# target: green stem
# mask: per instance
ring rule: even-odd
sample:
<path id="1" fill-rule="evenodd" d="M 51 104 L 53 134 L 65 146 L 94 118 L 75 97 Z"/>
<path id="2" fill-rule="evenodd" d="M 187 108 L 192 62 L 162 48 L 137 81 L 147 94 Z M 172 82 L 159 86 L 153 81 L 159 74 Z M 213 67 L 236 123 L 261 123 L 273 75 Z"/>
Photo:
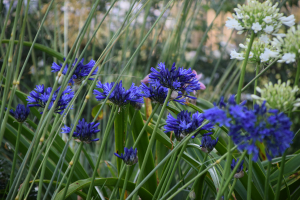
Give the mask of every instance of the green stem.
<path id="1" fill-rule="evenodd" d="M 188 142 L 187 140 L 185 144 L 184 142 L 184 144 L 178 156 L 177 155 L 177 159 L 175 165 L 174 167 L 173 165 L 173 170 L 171 176 L 167 179 L 168 181 L 166 188 L 165 187 L 164 192 L 165 194 L 168 190 L 171 184 L 172 177 L 173 177 L 177 167 L 178 166 L 182 156 L 185 150 L 188 143 Z"/>
<path id="2" fill-rule="evenodd" d="M 229 193 L 227 199 L 230 199 L 231 194 L 232 195 L 235 185 L 237 181 L 237 178 L 234 178 L 234 181 L 232 185 Z"/>
<path id="3" fill-rule="evenodd" d="M 300 75 L 300 60 L 298 60 L 297 65 L 297 70 L 295 79 L 294 86 L 298 86 Z"/>
<path id="4" fill-rule="evenodd" d="M 130 174 L 131 174 L 130 171 L 131 166 L 129 165 L 127 165 L 126 168 L 126 174 L 125 179 L 123 185 L 123 186 L 121 194 L 120 199 L 123 199 L 124 197 L 124 196 L 126 189 Z"/>
<path id="5" fill-rule="evenodd" d="M 249 43 L 246 51 L 245 58 L 243 62 L 241 74 L 238 87 L 237 96 L 236 101 L 238 105 L 240 102 L 241 96 L 241 92 L 244 80 L 245 72 L 246 72 L 246 68 L 248 61 L 249 56 L 251 49 L 255 36 L 255 35 L 254 31 L 252 31 Z"/>
<path id="6" fill-rule="evenodd" d="M 167 184 L 167 180 L 170 179 L 171 179 L 170 173 L 171 175 L 173 167 L 173 166 L 177 156 L 177 152 L 180 150 L 176 150 L 178 151 L 173 155 L 171 160 L 169 164 L 168 163 L 168 168 L 165 169 L 166 178 L 167 177 L 169 178 L 161 179 L 160 182 L 162 187 L 161 188 L 159 192 L 158 197 L 157 199 L 161 199 L 160 198 L 163 193 L 165 189 Z"/>
<path id="7" fill-rule="evenodd" d="M 250 154 L 249 157 L 249 165 L 248 174 L 247 189 L 247 200 L 251 200 L 251 193 L 252 195 L 251 191 L 252 187 L 251 188 L 252 184 L 252 178 L 253 164 L 252 157 L 253 159 L 253 154 Z"/>
<path id="8" fill-rule="evenodd" d="M 162 108 L 157 120 L 157 122 L 153 130 L 149 144 L 146 151 L 145 158 L 144 156 L 144 161 L 148 160 L 149 155 L 155 140 L 156 133 L 160 122 L 165 110 L 171 95 L 172 91 L 170 88 L 168 91 L 168 93 Z M 136 184 L 137 186 L 141 181 L 143 176 L 142 175 L 144 172 L 145 167 L 147 162 L 143 162 L 142 166 L 140 170 L 139 176 L 137 181 Z M 137 199 L 137 193 L 135 193 L 133 197 L 133 200 Z"/>
<path id="9" fill-rule="evenodd" d="M 66 198 L 65 197 L 67 193 L 69 185 L 71 181 L 74 170 L 78 160 L 79 156 L 81 152 L 81 150 L 83 146 L 83 142 L 80 142 L 80 144 L 79 148 L 78 153 L 74 159 L 70 174 L 69 174 L 66 186 L 65 185 L 64 192 L 62 198 L 62 200 Z"/>
<path id="10" fill-rule="evenodd" d="M 208 157 L 208 153 L 205 153 L 203 161 L 203 163 L 200 168 L 198 172 L 199 175 L 204 169 L 205 167 L 205 162 L 206 162 Z M 199 186 L 201 177 L 200 175 L 199 179 L 196 180 L 193 185 L 191 189 L 191 191 L 193 191 L 195 187 L 197 188 L 198 190 L 199 188 L 200 187 L 196 187 L 198 184 Z M 202 197 L 203 196 L 199 195 L 199 199 L 202 199 Z M 202 194 L 202 191 L 199 191 L 198 194 Z M 188 196 L 186 200 L 188 200 L 189 196 Z M 195 193 L 196 195 L 196 192 Z M 196 196 L 197 198 L 197 195 Z"/>
<path id="11" fill-rule="evenodd" d="M 37 199 L 41 199 L 43 185 L 43 181 L 45 172 L 47 165 L 48 154 L 45 154 L 45 162 L 43 164 L 42 170 L 40 175 L 39 188 L 38 192 Z M 47 149 L 51 147 L 50 146 L 52 139 L 52 135 L 54 135 L 50 133 L 49 138 L 49 142 L 47 144 Z M 56 116 L 53 124 L 57 124 L 56 123 L 59 117 L 58 113 Z M 47 131 L 48 125 L 47 125 L 44 130 L 44 133 L 48 132 Z"/>
<path id="12" fill-rule="evenodd" d="M 96 163 L 95 168 L 93 172 L 93 174 L 87 197 L 87 200 L 90 200 L 91 198 L 92 191 L 94 187 L 94 182 L 97 172 L 97 170 L 99 166 L 104 149 L 108 136 L 110 132 L 110 130 L 113 124 L 114 120 L 115 119 L 118 112 L 118 110 L 116 106 L 115 105 L 111 112 L 110 118 L 108 122 L 108 125 L 105 131 L 103 139 L 101 143 L 101 147 L 99 153 Z M 112 113 L 114 113 L 113 116 L 112 118 Z"/>
<path id="13" fill-rule="evenodd" d="M 220 199 L 222 195 L 225 191 L 231 180 L 235 174 L 238 167 L 239 167 L 247 152 L 246 150 L 245 150 L 239 160 L 235 167 L 232 171 L 230 175 L 228 176 L 230 177 L 226 177 L 227 179 L 227 180 L 221 190 L 220 189 L 217 195 L 217 198 L 215 199 Z"/>
<path id="14" fill-rule="evenodd" d="M 269 160 L 267 170 L 267 174 L 265 182 L 264 197 L 264 199 L 268 199 L 268 193 L 269 185 L 270 175 L 272 164 L 271 160 L 270 162 Z"/>
<path id="15" fill-rule="evenodd" d="M 22 123 L 19 123 L 18 133 L 16 141 L 14 154 L 12 168 L 10 178 L 10 189 L 11 187 L 13 182 L 15 169 L 16 164 L 18 155 L 19 144 L 21 133 L 22 127 Z"/>

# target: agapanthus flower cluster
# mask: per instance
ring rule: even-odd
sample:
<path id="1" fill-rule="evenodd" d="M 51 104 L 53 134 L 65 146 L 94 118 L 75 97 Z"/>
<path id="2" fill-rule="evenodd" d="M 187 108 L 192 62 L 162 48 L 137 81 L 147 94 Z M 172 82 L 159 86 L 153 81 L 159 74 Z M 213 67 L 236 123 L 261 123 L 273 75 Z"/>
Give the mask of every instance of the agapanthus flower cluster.
<path id="1" fill-rule="evenodd" d="M 194 131 L 201 126 L 205 119 L 203 114 L 198 112 L 194 113 L 192 116 L 190 112 L 189 112 L 185 110 L 178 113 L 177 118 L 175 118 L 169 113 L 167 117 L 166 122 L 167 124 L 163 127 L 165 128 L 165 132 L 169 132 L 174 131 L 175 136 L 177 140 L 181 140 L 186 136 Z M 214 126 L 210 123 L 209 123 L 205 125 L 198 131 L 202 130 L 211 131 L 213 127 Z M 196 133 L 192 138 L 196 137 L 198 133 Z"/>
<path id="2" fill-rule="evenodd" d="M 25 106 L 22 104 L 18 104 L 15 111 L 12 109 L 8 112 L 19 122 L 24 122 L 27 118 L 30 113 L 30 110 L 28 106 L 29 105 Z"/>
<path id="3" fill-rule="evenodd" d="M 296 99 L 296 95 L 299 91 L 299 88 L 296 86 L 292 87 L 291 88 L 289 79 L 286 83 L 284 81 L 282 84 L 281 80 L 278 80 L 278 83 L 273 85 L 273 83 L 269 81 L 269 84 L 265 84 L 263 89 L 256 87 L 256 90 L 260 93 L 260 97 L 256 95 L 251 95 L 252 98 L 256 100 L 257 103 L 261 105 L 265 100 L 266 102 L 266 106 L 273 109 L 277 109 L 283 112 L 289 111 L 291 109 L 294 111 L 298 108 L 300 107 L 300 98 Z"/>
<path id="4" fill-rule="evenodd" d="M 270 44 L 270 41 L 266 41 L 266 38 L 261 37 L 256 40 L 253 41 L 253 42 L 249 56 L 248 60 L 254 63 L 263 63 L 268 62 L 275 58 L 279 57 L 279 53 L 277 49 Z M 248 37 L 245 44 L 241 44 L 239 45 L 242 49 L 241 53 L 237 53 L 235 50 L 231 52 L 231 59 L 245 60 L 245 56 L 249 43 L 250 39 Z M 262 35 L 265 36 L 267 35 Z"/>
<path id="5" fill-rule="evenodd" d="M 138 162 L 137 149 L 138 148 L 133 149 L 132 147 L 129 149 L 125 147 L 124 148 L 124 155 L 122 152 L 120 156 L 117 151 L 117 153 L 114 153 L 115 157 L 116 155 L 117 157 L 122 159 L 126 165 L 133 165 L 137 163 Z"/>
<path id="6" fill-rule="evenodd" d="M 200 146 L 202 151 L 206 153 L 210 153 L 214 148 L 216 145 L 218 141 L 218 137 L 216 140 L 214 140 L 208 135 L 210 134 L 212 133 L 210 133 L 208 134 L 204 134 L 201 141 L 201 145 Z"/>
<path id="7" fill-rule="evenodd" d="M 278 37 L 273 40 L 273 45 L 278 47 L 281 51 L 281 59 L 277 61 L 283 64 L 283 62 L 287 63 L 287 64 L 296 62 L 296 60 L 299 56 L 300 50 L 300 25 L 296 25 L 298 26 L 293 26 L 288 30 L 285 38 L 282 38 Z"/>
<path id="8" fill-rule="evenodd" d="M 151 72 L 149 76 L 150 80 L 149 82 L 154 86 L 158 88 L 158 87 L 162 86 L 170 89 L 174 91 L 179 91 L 183 93 L 187 93 L 187 95 L 190 93 L 201 89 L 199 81 L 196 77 L 196 76 L 191 69 L 185 69 L 181 67 L 177 68 L 175 67 L 175 63 L 172 65 L 171 70 L 167 69 L 164 63 L 159 63 L 158 66 L 158 70 L 154 69 L 156 68 L 151 68 Z M 195 98 L 190 96 L 189 96 L 191 98 Z"/>
<path id="9" fill-rule="evenodd" d="M 68 81 L 73 85 L 74 83 L 78 84 L 81 83 L 82 79 L 87 76 L 88 76 L 95 64 L 95 62 L 96 61 L 92 60 L 88 63 L 85 66 L 83 63 L 84 59 L 82 59 L 78 64 L 70 80 Z M 70 72 L 75 65 L 77 61 L 77 59 L 75 59 L 75 62 L 71 65 L 66 64 L 62 72 L 63 76 L 64 74 L 65 76 L 69 69 L 70 70 Z M 58 64 L 54 62 L 53 63 L 51 67 L 53 73 L 54 72 L 59 72 L 61 69 L 62 68 L 62 64 Z M 92 72 L 91 76 L 96 75 L 97 73 L 98 67 Z M 93 80 L 93 78 L 89 78 L 89 80 Z M 72 67 L 71 68 L 71 69 L 68 68 Z"/>
<path id="10" fill-rule="evenodd" d="M 155 103 L 163 104 L 167 96 L 168 92 L 168 88 L 161 86 L 156 87 L 151 84 L 150 83 L 148 87 L 146 84 L 142 83 L 141 84 L 140 88 L 143 93 L 143 96 L 147 98 L 149 98 Z M 170 101 L 172 100 L 177 102 L 184 105 L 185 99 L 182 95 L 182 92 L 180 91 L 178 92 L 174 91 L 173 94 L 169 100 Z"/>
<path id="11" fill-rule="evenodd" d="M 244 160 L 242 160 L 236 171 L 235 176 L 234 174 L 234 178 L 242 178 L 244 175 L 243 166 Z M 231 165 L 231 170 L 233 170 L 239 161 L 239 160 L 238 158 L 236 162 L 235 159 L 233 159 Z"/>
<path id="12" fill-rule="evenodd" d="M 256 34 L 261 33 L 272 34 L 277 33 L 279 29 L 283 24 L 287 26 L 292 26 L 296 23 L 293 15 L 287 17 L 283 16 L 283 13 L 279 13 L 279 8 L 277 8 L 278 4 L 272 5 L 272 2 L 268 0 L 262 3 L 256 0 L 249 0 L 247 4 L 242 5 L 242 6 L 238 4 L 238 8 L 235 8 L 236 14 L 233 14 L 233 18 L 228 18 L 225 25 L 230 29 L 234 29 L 238 31 L 238 34 L 242 34 L 245 31 L 249 30 L 253 30 Z"/>
<path id="13" fill-rule="evenodd" d="M 73 134 L 73 137 L 77 138 L 75 140 L 79 142 L 83 142 L 88 143 L 99 140 L 99 138 L 93 139 L 92 140 L 92 136 L 99 132 L 100 130 L 98 129 L 99 123 L 92 122 L 90 123 L 85 122 L 85 121 L 84 117 L 81 121 L 79 120 L 75 130 Z M 71 132 L 71 127 L 69 127 L 65 125 L 62 129 L 62 133 L 70 134 L 69 133 Z"/>
<path id="14" fill-rule="evenodd" d="M 133 82 L 131 86 L 127 91 L 122 85 L 122 81 L 120 81 L 116 86 L 110 95 L 109 98 L 110 101 L 119 106 L 124 106 L 130 103 L 134 106 L 136 106 L 136 104 L 141 104 L 144 102 L 143 97 L 143 95 L 140 88 L 136 86 L 135 86 Z M 113 87 L 115 83 L 113 83 L 115 82 L 102 84 L 101 81 L 97 82 L 96 88 L 102 89 L 103 91 L 102 92 L 95 89 L 93 92 L 96 96 L 96 98 L 98 101 L 102 100 L 106 98 Z"/>
<path id="15" fill-rule="evenodd" d="M 205 111 L 203 116 L 212 123 L 219 123 L 220 126 L 224 125 L 229 127 L 229 134 L 234 142 L 234 143 L 238 145 L 238 149 L 242 151 L 247 150 L 248 154 L 253 154 L 253 159 L 255 162 L 258 158 L 259 150 L 255 143 L 259 142 L 263 142 L 265 145 L 266 154 L 269 160 L 276 156 L 281 154 L 289 147 L 292 142 L 293 136 L 293 132 L 290 131 L 291 123 L 290 119 L 285 114 L 273 109 L 268 110 L 265 104 L 265 102 L 260 106 L 256 104 L 252 110 L 244 106 L 245 102 L 237 105 L 234 99 L 234 95 L 231 95 L 227 104 L 222 99 L 219 105 Z"/>
<path id="16" fill-rule="evenodd" d="M 30 96 L 27 97 L 28 106 L 31 107 L 40 107 L 45 108 L 47 102 L 50 96 L 52 90 L 51 86 L 46 89 L 45 89 L 43 84 L 41 85 L 37 85 L 35 89 L 34 90 L 30 92 Z M 50 110 L 55 101 L 57 101 L 56 108 L 55 106 L 54 112 L 57 113 L 62 114 L 67 107 L 69 103 L 74 96 L 74 92 L 72 90 L 70 86 L 67 86 L 65 90 L 62 93 L 59 99 L 57 99 L 57 97 L 58 93 L 61 88 L 60 86 L 53 94 L 48 108 Z"/>

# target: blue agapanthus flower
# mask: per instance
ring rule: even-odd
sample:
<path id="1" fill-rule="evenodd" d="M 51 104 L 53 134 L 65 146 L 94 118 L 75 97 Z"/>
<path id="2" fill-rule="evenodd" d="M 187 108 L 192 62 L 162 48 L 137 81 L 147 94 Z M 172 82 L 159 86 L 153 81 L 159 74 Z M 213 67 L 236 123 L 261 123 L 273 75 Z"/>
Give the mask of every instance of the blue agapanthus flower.
<path id="1" fill-rule="evenodd" d="M 85 121 L 84 117 L 81 121 L 79 120 L 75 130 L 73 134 L 73 137 L 75 137 L 77 141 L 88 143 L 99 140 L 99 138 L 93 139 L 92 140 L 92 136 L 99 132 L 100 130 L 98 129 L 99 123 L 92 122 L 90 123 L 85 122 Z M 69 127 L 65 125 L 62 129 L 62 133 L 64 133 L 69 134 L 71 131 L 71 127 Z"/>
<path id="2" fill-rule="evenodd" d="M 73 85 L 74 83 L 78 84 L 81 83 L 83 77 L 84 77 L 88 76 L 95 64 L 95 62 L 96 61 L 92 60 L 88 63 L 85 66 L 83 63 L 84 59 L 82 59 L 78 64 L 70 80 L 68 81 Z M 54 72 L 58 72 L 61 70 L 62 66 L 62 64 L 58 64 L 54 62 L 53 63 L 51 67 L 53 73 Z M 62 73 L 62 74 L 66 75 L 68 71 L 69 67 L 71 67 L 70 72 L 75 65 L 77 61 L 77 59 L 75 59 L 75 61 L 71 66 L 67 64 L 66 65 L 63 70 Z M 91 74 L 92 76 L 97 74 L 98 66 Z M 89 80 L 93 80 L 93 78 L 89 78 Z"/>
<path id="3" fill-rule="evenodd" d="M 214 140 L 209 136 L 206 134 L 204 134 L 202 138 L 201 144 L 200 146 L 202 151 L 206 153 L 208 153 L 212 151 L 216 145 L 218 141 L 218 137 L 216 140 Z"/>
<path id="4" fill-rule="evenodd" d="M 30 92 L 30 96 L 28 96 L 26 100 L 30 104 L 27 106 L 32 107 L 40 107 L 45 108 L 47 102 L 50 96 L 52 90 L 51 86 L 46 89 L 45 90 L 44 85 L 37 85 L 35 89 L 34 90 Z M 51 101 L 48 107 L 49 111 L 54 103 L 54 101 L 58 101 L 56 107 L 54 111 L 56 113 L 62 114 L 67 107 L 69 103 L 74 96 L 74 92 L 72 90 L 70 86 L 67 86 L 65 90 L 62 93 L 59 99 L 57 100 L 57 96 L 59 91 L 61 88 L 60 86 L 56 91 L 55 90 L 52 96 Z"/>
<path id="5" fill-rule="evenodd" d="M 244 160 L 242 160 L 236 171 L 236 172 L 234 176 L 234 178 L 242 178 L 244 176 L 243 167 Z M 231 170 L 233 170 L 239 161 L 239 160 L 238 158 L 236 162 L 235 159 L 233 159 L 231 165 Z"/>
<path id="6" fill-rule="evenodd" d="M 111 94 L 110 93 L 109 100 L 112 102 L 116 105 L 121 106 L 131 103 L 134 107 L 136 104 L 140 104 L 144 103 L 143 96 L 139 87 L 135 86 L 133 82 L 131 86 L 127 91 L 122 85 L 122 81 L 120 81 L 116 86 Z M 103 84 L 99 81 L 96 86 L 96 88 L 99 88 L 103 90 L 103 92 L 101 92 L 95 89 L 93 92 L 96 96 L 96 99 L 99 101 L 105 99 L 111 90 L 115 83 L 114 82 L 110 83 L 107 83 Z"/>
<path id="7" fill-rule="evenodd" d="M 143 93 L 143 96 L 149 98 L 155 103 L 163 104 L 167 96 L 168 92 L 168 88 L 162 86 L 156 87 L 151 84 L 148 86 L 143 83 L 142 82 L 140 88 Z M 185 99 L 182 95 L 182 93 L 180 90 L 179 92 L 173 91 L 176 93 L 175 96 L 175 97 L 169 99 L 170 101 L 172 100 L 177 102 L 184 105 Z"/>
<path id="8" fill-rule="evenodd" d="M 126 165 L 133 165 L 137 163 L 138 162 L 137 149 L 138 148 L 133 149 L 132 147 L 129 149 L 125 147 L 124 148 L 124 155 L 122 152 L 120 156 L 117 151 L 117 153 L 115 153 L 113 154 L 119 158 L 123 159 L 123 161 L 124 161 Z"/>
<path id="9" fill-rule="evenodd" d="M 27 104 L 26 108 L 23 104 L 18 104 L 15 111 L 12 109 L 8 112 L 19 122 L 24 122 L 27 118 L 30 113 L 30 110 Z"/>
<path id="10" fill-rule="evenodd" d="M 183 92 L 182 93 L 186 92 L 188 94 L 194 91 L 200 90 L 200 84 L 197 78 L 196 79 L 196 74 L 193 73 L 191 69 L 184 69 L 181 67 L 177 68 L 175 67 L 175 63 L 173 64 L 171 70 L 167 69 L 164 63 L 159 63 L 158 66 L 158 70 L 154 69 L 156 68 L 151 68 L 151 72 L 149 76 L 150 80 L 150 83 L 154 86 L 158 88 L 158 87 L 163 86 L 172 90 L 179 91 Z M 195 97 L 188 96 L 191 98 L 195 99 Z"/>
<path id="11" fill-rule="evenodd" d="M 191 133 L 201 126 L 204 120 L 204 117 L 202 113 L 197 112 L 192 115 L 188 111 L 184 110 L 185 111 L 181 111 L 177 116 L 177 119 L 175 118 L 170 114 L 168 114 L 166 122 L 167 124 L 163 127 L 165 128 L 165 132 L 169 132 L 174 131 L 175 137 L 176 135 L 177 140 L 181 140 L 187 135 Z M 199 130 L 205 130 L 209 131 L 212 130 L 213 126 L 211 123 L 209 123 L 205 125 Z M 195 138 L 198 133 L 197 133 L 191 138 Z"/>
<path id="12" fill-rule="evenodd" d="M 253 154 L 253 160 L 257 161 L 259 153 L 259 149 L 255 143 L 264 143 L 266 154 L 269 160 L 283 153 L 290 145 L 293 139 L 293 133 L 290 129 L 292 123 L 288 117 L 283 113 L 281 113 L 277 110 L 268 110 L 265 102 L 260 106 L 256 104 L 252 110 L 245 107 L 245 102 L 238 105 L 234 99 L 234 94 L 229 99 L 227 105 L 222 99 L 219 105 L 204 112 L 205 118 L 214 124 L 216 123 L 227 126 L 229 129 L 229 134 L 234 142 L 234 143 L 238 145 L 238 149 L 242 151 L 247 149 L 248 155 Z"/>

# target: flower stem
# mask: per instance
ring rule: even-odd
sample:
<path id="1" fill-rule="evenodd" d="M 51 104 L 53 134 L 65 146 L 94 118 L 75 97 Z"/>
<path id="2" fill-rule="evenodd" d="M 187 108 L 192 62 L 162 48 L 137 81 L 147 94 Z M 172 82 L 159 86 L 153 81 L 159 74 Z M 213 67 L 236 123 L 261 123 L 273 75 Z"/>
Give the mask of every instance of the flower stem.
<path id="1" fill-rule="evenodd" d="M 246 49 L 246 53 L 245 58 L 243 63 L 242 68 L 241 74 L 239 82 L 237 94 L 237 98 L 236 101 L 238 105 L 240 102 L 241 96 L 241 92 L 244 80 L 245 73 L 246 71 L 246 67 L 247 65 L 250 52 L 255 36 L 255 33 L 252 31 L 250 39 L 247 50 Z"/>
<path id="2" fill-rule="evenodd" d="M 83 145 L 83 142 L 80 142 L 80 145 L 78 150 L 77 150 L 78 152 L 75 157 L 73 163 L 70 174 L 69 174 L 66 185 L 64 189 L 64 193 L 63 194 L 62 199 L 65 199 L 66 193 L 67 195 L 68 188 L 70 184 L 74 170 L 75 170 L 75 167 L 78 161 Z"/>
<path id="3" fill-rule="evenodd" d="M 229 193 L 227 199 L 230 199 L 230 195 L 231 196 L 234 189 L 235 185 L 237 181 L 237 178 L 234 178 L 234 180 Z"/>
<path id="4" fill-rule="evenodd" d="M 203 161 L 203 163 L 200 168 L 198 172 L 199 175 L 204 169 L 205 167 L 205 162 L 206 162 L 208 157 L 208 153 L 205 153 Z M 196 186 L 200 186 L 201 182 L 200 181 L 202 176 L 200 176 L 194 183 L 191 189 L 192 192 L 195 189 L 193 188 L 197 188 L 198 191 L 199 187 Z M 201 190 L 199 192 L 197 191 L 196 190 L 195 194 L 197 199 L 197 195 L 196 192 L 197 192 L 199 194 L 198 199 L 202 199 L 202 194 L 203 194 Z M 189 197 L 188 195 L 187 200 Z"/>
<path id="5" fill-rule="evenodd" d="M 95 168 L 93 172 L 93 177 L 92 175 L 91 183 L 89 189 L 88 194 L 86 199 L 89 200 L 91 199 L 91 194 L 94 186 L 94 182 L 97 172 L 97 170 L 99 166 L 101 159 L 101 157 L 103 153 L 106 141 L 110 132 L 110 130 L 113 124 L 114 120 L 115 119 L 118 112 L 118 107 L 114 106 L 114 107 L 111 112 L 108 123 L 108 126 L 106 128 L 103 139 L 101 143 L 101 147 L 99 153 L 95 166 Z"/>
<path id="6" fill-rule="evenodd" d="M 14 154 L 12 167 L 11 171 L 10 180 L 10 188 L 11 188 L 14 178 L 15 167 L 16 165 L 18 153 L 19 145 L 20 137 L 22 128 L 22 124 L 24 123 L 19 123 L 19 125 L 17 137 L 16 141 Z"/>
<path id="7" fill-rule="evenodd" d="M 298 86 L 300 74 L 300 60 L 298 60 L 297 65 L 297 70 L 295 79 L 294 86 Z"/>
<path id="8" fill-rule="evenodd" d="M 249 156 L 249 162 L 248 167 L 249 167 L 248 171 L 248 175 L 247 190 L 247 200 L 251 200 L 251 196 L 252 192 L 251 194 L 252 186 L 251 188 L 252 184 L 252 174 L 253 166 L 253 162 L 252 157 L 253 159 L 253 154 L 252 152 Z"/>
<path id="9" fill-rule="evenodd" d="M 123 199 L 126 189 L 129 177 L 130 173 L 131 175 L 130 170 L 131 166 L 130 165 L 126 165 L 126 173 L 125 180 L 124 181 L 122 190 L 121 194 L 120 199 Z"/>
<path id="10" fill-rule="evenodd" d="M 153 130 L 149 144 L 147 148 L 143 163 L 141 168 L 140 171 L 138 179 L 136 183 L 138 186 L 141 181 L 143 176 L 142 175 L 144 172 L 145 167 L 147 162 L 144 162 L 147 160 L 148 160 L 149 155 L 155 140 L 155 136 L 160 122 L 165 110 L 171 95 L 172 91 L 170 88 L 168 91 L 168 93 L 162 108 L 157 120 L 156 124 Z M 135 193 L 133 197 L 133 200 L 137 199 L 137 193 Z"/>
<path id="11" fill-rule="evenodd" d="M 230 175 L 228 176 L 230 177 L 226 177 L 227 179 L 227 180 L 221 190 L 220 189 L 217 195 L 217 198 L 215 199 L 220 199 L 220 198 L 225 191 L 231 180 L 236 172 L 237 169 L 240 165 L 247 152 L 246 150 L 245 150 L 239 160 L 235 167 L 232 171 Z"/>
<path id="12" fill-rule="evenodd" d="M 269 187 L 270 173 L 272 165 L 271 161 L 269 161 L 268 164 L 267 170 L 267 174 L 265 182 L 264 197 L 264 199 L 268 199 L 268 191 Z"/>

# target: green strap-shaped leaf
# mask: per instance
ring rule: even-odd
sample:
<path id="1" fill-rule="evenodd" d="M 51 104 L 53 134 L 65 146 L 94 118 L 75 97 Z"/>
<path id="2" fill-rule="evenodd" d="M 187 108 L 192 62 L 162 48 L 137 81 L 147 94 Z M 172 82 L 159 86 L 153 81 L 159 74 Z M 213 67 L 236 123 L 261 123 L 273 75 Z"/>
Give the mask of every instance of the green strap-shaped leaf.
<path id="1" fill-rule="evenodd" d="M 50 48 L 40 44 L 35 43 L 34 46 L 35 49 L 40 50 L 46 53 L 51 56 L 56 58 L 61 61 L 65 61 L 63 60 L 64 56 L 62 54 Z M 23 44 L 25 46 L 31 47 L 32 46 L 32 42 L 24 41 Z M 1 43 L 9 43 L 9 40 L 2 40 Z M 13 42 L 16 44 L 20 41 L 16 40 Z"/>
<path id="2" fill-rule="evenodd" d="M 133 118 L 134 112 L 135 114 L 135 109 L 131 106 L 130 105 L 129 112 L 129 118 L 131 126 L 132 131 L 133 139 L 136 140 L 140 133 L 144 125 L 144 124 L 140 111 L 136 111 L 136 113 L 134 119 Z M 143 132 L 141 138 L 136 147 L 137 147 L 138 151 L 138 163 L 140 168 L 142 164 L 144 160 L 144 156 L 146 153 L 147 147 L 149 143 L 149 140 L 146 132 Z M 157 185 L 156 182 L 156 177 L 154 173 L 148 180 L 145 184 L 144 187 L 148 190 L 153 194 L 154 194 Z M 147 162 L 143 176 L 144 177 L 154 169 L 154 162 L 152 152 L 150 152 L 149 158 Z M 131 120 L 133 119 L 134 121 Z"/>
<path id="3" fill-rule="evenodd" d="M 91 178 L 88 179 L 80 180 L 71 184 L 68 189 L 66 196 L 66 198 L 70 196 L 71 194 L 75 193 L 80 190 L 86 188 L 90 186 L 91 182 Z M 116 184 L 118 180 L 118 178 L 96 178 L 94 182 L 94 186 L 110 186 L 114 187 Z M 151 200 L 152 198 L 152 194 L 147 190 L 142 187 L 142 188 L 139 189 L 138 194 L 143 200 Z M 135 186 L 135 184 L 131 182 L 127 182 L 126 190 L 130 192 L 134 190 Z M 56 200 L 61 200 L 62 196 L 64 192 L 64 189 L 62 189 L 58 194 L 55 199 Z M 119 184 L 119 188 L 123 188 L 122 187 L 124 183 L 124 179 L 121 179 Z"/>

